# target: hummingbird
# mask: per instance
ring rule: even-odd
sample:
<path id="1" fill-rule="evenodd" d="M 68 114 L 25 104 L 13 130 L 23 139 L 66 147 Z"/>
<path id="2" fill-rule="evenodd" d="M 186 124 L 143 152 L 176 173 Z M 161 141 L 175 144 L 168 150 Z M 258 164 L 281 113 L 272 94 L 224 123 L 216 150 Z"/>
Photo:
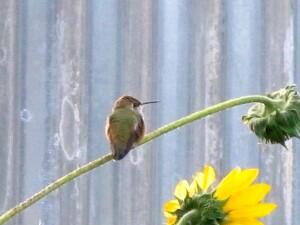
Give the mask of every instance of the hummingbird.
<path id="1" fill-rule="evenodd" d="M 141 106 L 147 104 L 156 103 L 160 101 L 141 102 L 137 99 L 133 97 L 129 96 L 122 96 L 115 101 L 112 111 L 112 114 L 108 116 L 106 124 L 106 136 L 110 143 L 113 157 L 114 160 L 119 160 L 123 159 L 128 152 L 132 149 L 143 139 L 145 132 L 145 126 Z"/>

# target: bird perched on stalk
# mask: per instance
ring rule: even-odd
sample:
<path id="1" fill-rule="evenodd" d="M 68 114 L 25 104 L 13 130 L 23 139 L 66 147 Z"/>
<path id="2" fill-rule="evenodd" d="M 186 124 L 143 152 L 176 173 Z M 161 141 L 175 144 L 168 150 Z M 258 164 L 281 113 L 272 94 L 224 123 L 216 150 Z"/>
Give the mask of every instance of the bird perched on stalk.
<path id="1" fill-rule="evenodd" d="M 145 132 L 145 128 L 143 116 L 141 109 L 142 105 L 153 103 L 157 103 L 159 101 L 141 102 L 134 97 L 128 96 L 123 96 L 116 100 L 113 107 L 112 114 L 107 118 L 106 129 L 106 136 L 110 143 L 113 157 L 114 160 L 120 160 L 143 139 Z"/>

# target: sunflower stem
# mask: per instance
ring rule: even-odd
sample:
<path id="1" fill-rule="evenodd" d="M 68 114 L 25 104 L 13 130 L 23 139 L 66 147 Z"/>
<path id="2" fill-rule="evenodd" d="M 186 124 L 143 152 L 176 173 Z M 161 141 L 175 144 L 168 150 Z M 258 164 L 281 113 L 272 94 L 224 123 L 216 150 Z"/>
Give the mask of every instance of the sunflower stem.
<path id="1" fill-rule="evenodd" d="M 185 125 L 192 122 L 213 114 L 227 109 L 238 105 L 256 102 L 262 103 L 270 107 L 277 107 L 278 103 L 266 96 L 260 95 L 254 95 L 252 96 L 246 96 L 230 100 L 208 107 L 204 109 L 191 114 L 180 119 L 170 123 L 146 135 L 142 141 L 138 144 L 140 145 L 144 144 L 160 136 L 177 128 Z M 112 160 L 112 155 L 109 153 L 102 157 L 86 164 L 72 171 L 66 175 L 58 179 L 41 190 L 32 196 L 0 215 L 0 225 L 3 224 L 16 215 L 21 212 L 28 207 L 32 205 L 50 193 L 55 190 L 79 176 L 88 172 Z"/>
<path id="2" fill-rule="evenodd" d="M 185 214 L 180 219 L 176 224 L 177 225 L 193 225 L 195 220 L 200 217 L 199 212 L 200 214 L 199 210 L 194 209 Z"/>
<path id="3" fill-rule="evenodd" d="M 213 114 L 239 105 L 258 102 L 264 104 L 269 107 L 273 108 L 277 108 L 280 106 L 280 102 L 279 102 L 268 97 L 263 95 L 253 95 L 251 96 L 245 96 L 233 99 L 228 100 L 214 105 L 193 113 L 189 115 L 161 127 L 145 136 L 143 140 L 138 144 L 140 145 L 145 144 L 145 143 L 150 141 L 157 137 L 158 137 L 175 129 L 197 120 L 201 119 L 205 117 Z"/>

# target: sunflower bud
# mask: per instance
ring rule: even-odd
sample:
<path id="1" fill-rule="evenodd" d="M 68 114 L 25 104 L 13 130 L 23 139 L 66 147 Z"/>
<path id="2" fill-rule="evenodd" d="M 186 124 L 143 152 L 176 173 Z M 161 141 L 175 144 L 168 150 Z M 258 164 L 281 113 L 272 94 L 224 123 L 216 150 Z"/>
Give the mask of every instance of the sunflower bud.
<path id="1" fill-rule="evenodd" d="M 249 127 L 256 135 L 260 139 L 267 143 L 278 143 L 285 146 L 285 141 L 293 137 L 300 137 L 300 97 L 297 91 L 295 85 L 291 85 L 277 91 L 266 95 L 277 103 L 273 105 L 268 105 L 260 103 L 257 103 L 249 109 L 248 114 L 242 117 L 242 121 L 249 126 Z"/>

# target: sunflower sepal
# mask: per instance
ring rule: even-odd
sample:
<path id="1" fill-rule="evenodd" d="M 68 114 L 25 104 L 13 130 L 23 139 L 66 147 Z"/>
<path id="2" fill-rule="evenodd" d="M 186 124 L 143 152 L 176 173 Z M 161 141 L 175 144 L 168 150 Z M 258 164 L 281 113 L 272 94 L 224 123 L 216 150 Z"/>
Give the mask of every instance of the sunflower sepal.
<path id="1" fill-rule="evenodd" d="M 218 201 L 213 197 L 212 193 L 205 193 L 203 194 L 197 194 L 192 197 L 187 197 L 183 202 L 181 205 L 181 209 L 178 211 L 176 211 L 177 217 L 179 218 L 178 225 L 183 224 L 188 224 L 187 221 L 194 225 L 195 224 L 202 224 L 209 225 L 213 225 L 217 224 L 224 219 L 225 215 L 222 211 L 223 203 L 223 201 Z M 183 221 L 180 219 L 184 217 Z M 192 211 L 194 212 L 190 214 L 191 210 Z"/>

